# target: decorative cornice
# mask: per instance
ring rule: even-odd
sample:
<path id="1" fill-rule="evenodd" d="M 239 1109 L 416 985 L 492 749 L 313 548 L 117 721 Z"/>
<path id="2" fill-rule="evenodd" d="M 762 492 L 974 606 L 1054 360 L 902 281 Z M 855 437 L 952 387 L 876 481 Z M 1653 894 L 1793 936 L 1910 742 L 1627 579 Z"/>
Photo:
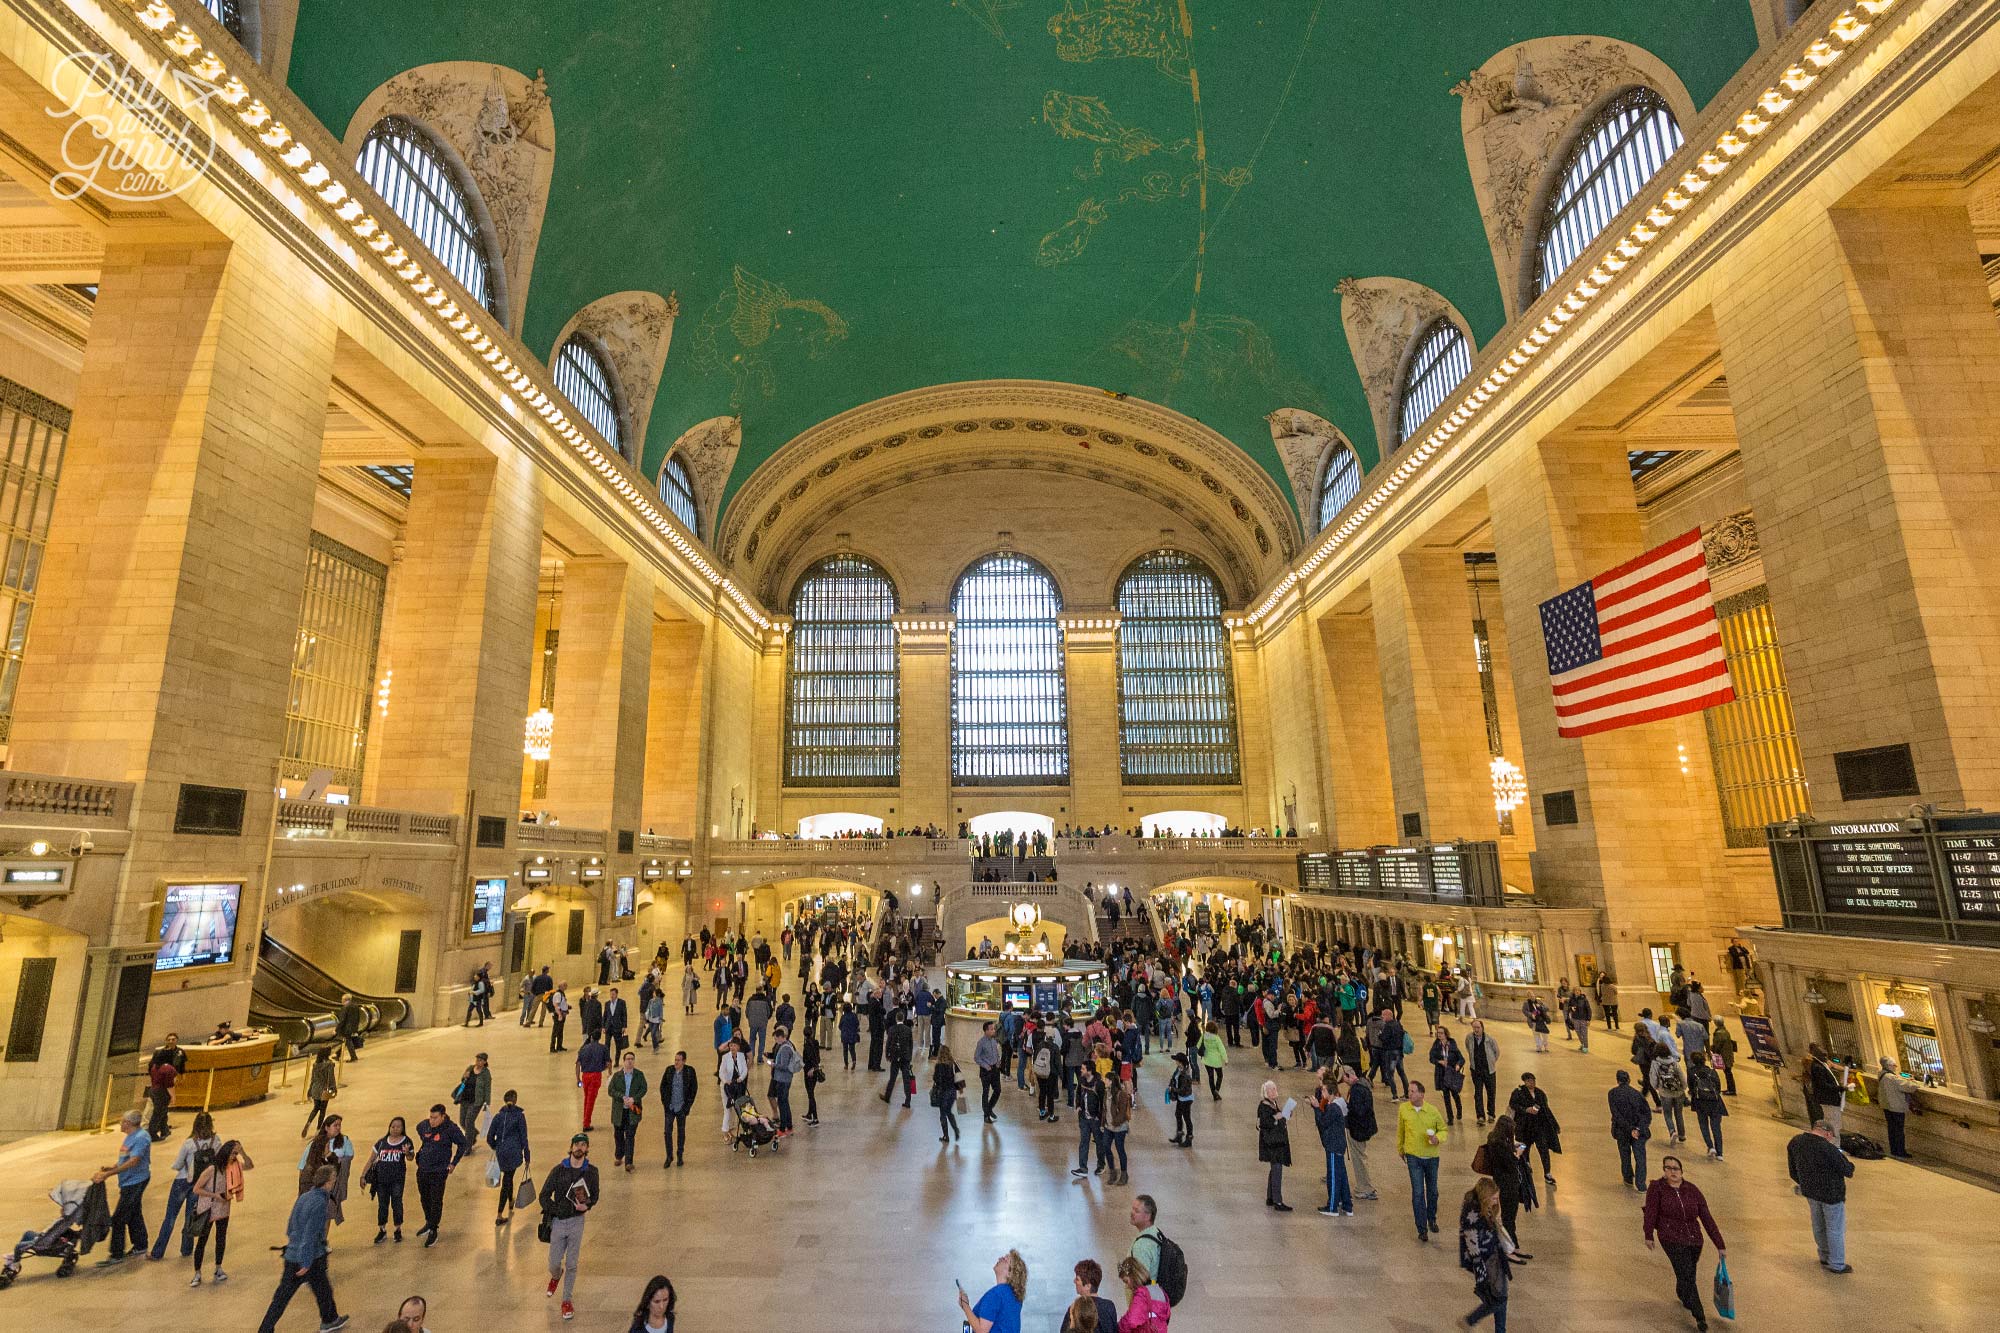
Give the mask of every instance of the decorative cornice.
<path id="1" fill-rule="evenodd" d="M 1516 322 L 1517 329 L 1542 311 L 1542 318 L 1515 340 L 1499 337 L 1489 343 L 1472 374 L 1481 376 L 1473 387 L 1448 399 L 1430 419 L 1429 429 L 1411 440 L 1394 468 L 1315 545 L 1309 555 L 1269 587 L 1249 614 L 1255 624 L 1284 609 L 1288 596 L 1355 537 L 1385 505 L 1415 479 L 1436 468 L 1432 460 L 1466 428 L 1489 417 L 1488 405 L 1527 367 L 1538 360 L 1572 322 L 1598 304 L 1617 279 L 1690 212 L 1698 198 L 1723 177 L 1826 76 L 1826 71 L 1853 51 L 1903 0 L 1857 0 L 1832 18 L 1822 37 L 1801 33 L 1802 55 L 1760 91 L 1727 127 L 1704 142 L 1694 134 L 1661 176 L 1668 177 L 1676 163 L 1692 162 L 1677 177 L 1644 192 L 1620 217 L 1634 219 L 1621 230 L 1607 232 L 1571 271 L 1585 270 L 1576 281 L 1550 291 Z M 1719 104 L 1707 119 L 1711 125 L 1723 122 Z"/>
<path id="2" fill-rule="evenodd" d="M 166 69 L 135 68 L 133 76 L 151 78 L 161 106 L 180 107 L 182 97 L 155 77 L 179 75 L 215 87 L 205 104 L 212 108 L 219 133 L 227 127 L 238 136 L 228 151 L 233 170 L 238 151 L 259 161 L 268 198 L 287 182 L 296 193 L 289 199 L 276 196 L 270 215 L 291 214 L 295 206 L 313 212 L 348 241 L 325 252 L 356 275 L 365 272 L 401 291 L 419 323 L 456 338 L 478 363 L 477 376 L 506 391 L 524 423 L 540 418 L 544 445 L 572 455 L 600 479 L 630 516 L 673 549 L 741 619 L 763 630 L 770 624 L 767 613 L 711 563 L 700 546 L 652 499 L 651 488 L 629 477 L 615 451 L 586 425 L 570 418 L 545 369 L 452 279 L 399 219 L 379 202 L 330 135 L 287 90 L 268 84 L 267 77 L 201 4 L 185 0 L 179 9 L 165 0 L 105 0 L 106 4 L 130 13 Z M 298 119 L 291 125 L 252 89 L 269 86 L 269 97 Z"/>

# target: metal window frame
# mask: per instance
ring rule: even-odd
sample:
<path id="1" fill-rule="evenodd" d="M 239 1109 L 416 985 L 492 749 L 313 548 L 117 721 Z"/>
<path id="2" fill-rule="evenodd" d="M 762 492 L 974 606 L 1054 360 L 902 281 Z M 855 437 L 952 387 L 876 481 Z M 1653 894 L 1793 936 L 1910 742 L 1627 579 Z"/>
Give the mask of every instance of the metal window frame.
<path id="1" fill-rule="evenodd" d="M 70 410 L 12 381 L 0 378 L 0 742 L 9 736 L 13 703 L 32 618 L 41 561 L 44 555 L 71 422 Z"/>
<path id="2" fill-rule="evenodd" d="M 428 130 L 404 116 L 386 116 L 370 129 L 355 160 L 361 176 L 451 274 L 474 301 L 507 322 L 498 265 L 474 209 L 475 191 Z"/>
<path id="3" fill-rule="evenodd" d="M 981 558 L 962 574 L 953 589 L 951 604 L 956 619 L 951 638 L 952 780 L 958 786 L 1066 785 L 1070 779 L 1065 643 L 1060 621 L 1062 598 L 1054 577 L 1037 561 L 1005 551 Z"/>
<path id="4" fill-rule="evenodd" d="M 1471 370 L 1471 344 L 1463 331 L 1448 317 L 1440 316 L 1432 321 L 1416 340 L 1405 372 L 1400 400 L 1396 444 L 1404 443 L 1462 382 Z"/>
<path id="5" fill-rule="evenodd" d="M 317 769 L 330 770 L 336 783 L 354 788 L 361 780 L 375 694 L 382 618 L 386 593 L 387 567 L 315 530 L 310 534 L 298 628 L 288 690 L 284 737 L 279 758 L 283 776 L 304 778 Z"/>
<path id="6" fill-rule="evenodd" d="M 627 448 L 623 401 L 618 379 L 600 345 L 589 334 L 573 333 L 559 349 L 551 370 L 556 387 L 598 433 L 622 455 Z"/>
<path id="7" fill-rule="evenodd" d="M 1319 504 L 1319 527 L 1323 529 L 1358 495 L 1362 479 L 1362 471 L 1358 455 L 1344 443 L 1335 443 L 1321 473 Z"/>
<path id="8" fill-rule="evenodd" d="M 689 532 L 699 538 L 699 504 L 695 493 L 691 474 L 679 453 L 670 453 L 664 461 L 659 475 L 658 490 L 661 499 Z"/>
<path id="9" fill-rule="evenodd" d="M 1725 653 L 1737 699 L 1703 711 L 1726 844 L 1732 848 L 1765 846 L 1767 826 L 1794 818 L 1812 808 L 1798 743 L 1797 728 L 1767 589 L 1762 586 L 1723 600 L 1716 608 Z"/>
<path id="10" fill-rule="evenodd" d="M 1533 297 L 1539 297 L 1602 236 L 1606 228 L 1645 188 L 1684 143 L 1684 135 L 1669 105 L 1655 90 L 1637 84 L 1615 94 L 1577 134 L 1547 202 L 1537 240 Z"/>
<path id="11" fill-rule="evenodd" d="M 785 785 L 789 787 L 894 787 L 900 784 L 900 678 L 897 639 L 893 619 L 899 606 L 894 583 L 883 568 L 865 557 L 843 553 L 818 560 L 801 575 L 791 602 L 792 625 L 788 636 L 785 729 Z"/>
<path id="12" fill-rule="evenodd" d="M 1141 555 L 1121 576 L 1116 594 L 1121 623 L 1117 632 L 1121 777 L 1129 786 L 1237 786 L 1242 781 L 1237 712 L 1229 637 L 1222 619 L 1224 600 L 1219 582 L 1203 562 L 1184 552 L 1165 550 Z"/>

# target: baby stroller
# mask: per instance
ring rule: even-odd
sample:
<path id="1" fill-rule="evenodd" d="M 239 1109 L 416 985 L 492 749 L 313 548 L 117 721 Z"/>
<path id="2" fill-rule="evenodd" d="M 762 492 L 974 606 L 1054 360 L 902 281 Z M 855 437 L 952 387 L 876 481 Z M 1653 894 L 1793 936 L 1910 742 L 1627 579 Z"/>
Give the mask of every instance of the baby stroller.
<path id="1" fill-rule="evenodd" d="M 751 1098 L 746 1094 L 738 1098 L 731 1107 L 736 1119 L 736 1132 L 731 1144 L 731 1152 L 747 1146 L 751 1158 L 755 1158 L 760 1147 L 769 1147 L 776 1153 L 777 1133 L 775 1124 L 757 1110 Z"/>
<path id="2" fill-rule="evenodd" d="M 11 1286 L 21 1271 L 23 1258 L 34 1257 L 58 1260 L 56 1277 L 68 1278 L 78 1265 L 81 1234 L 80 1216 L 83 1203 L 90 1188 L 89 1182 L 68 1179 L 49 1192 L 49 1197 L 60 1209 L 60 1216 L 44 1231 L 24 1233 L 20 1241 L 0 1264 L 0 1290 Z"/>

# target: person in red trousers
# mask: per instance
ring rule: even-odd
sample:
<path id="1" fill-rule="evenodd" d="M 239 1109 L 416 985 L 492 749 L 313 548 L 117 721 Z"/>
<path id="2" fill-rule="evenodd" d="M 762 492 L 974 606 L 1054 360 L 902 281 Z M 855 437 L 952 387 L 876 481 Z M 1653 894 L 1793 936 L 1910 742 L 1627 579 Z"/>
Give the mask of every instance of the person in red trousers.
<path id="1" fill-rule="evenodd" d="M 609 1051 L 603 1040 L 601 1031 L 591 1030 L 577 1053 L 576 1069 L 583 1096 L 582 1129 L 588 1131 L 593 1128 L 593 1111 L 609 1061 Z"/>

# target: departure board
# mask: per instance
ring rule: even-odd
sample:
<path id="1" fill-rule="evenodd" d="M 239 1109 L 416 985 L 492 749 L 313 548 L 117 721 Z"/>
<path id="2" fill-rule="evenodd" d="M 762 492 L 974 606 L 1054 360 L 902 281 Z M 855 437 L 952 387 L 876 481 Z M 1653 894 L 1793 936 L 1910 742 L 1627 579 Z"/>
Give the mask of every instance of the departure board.
<path id="1" fill-rule="evenodd" d="M 1299 886 L 1304 890 L 1407 901 L 1490 906 L 1505 905 L 1509 898 L 1501 878 L 1496 842 L 1454 842 L 1344 850 L 1329 857 L 1313 854 L 1298 857 Z M 1526 895 L 1515 894 L 1512 901 L 1529 901 Z"/>
<path id="2" fill-rule="evenodd" d="M 1963 920 L 2000 921 L 2000 816 L 1963 816 L 1940 818 L 1937 843 L 1957 915 Z"/>
<path id="3" fill-rule="evenodd" d="M 1899 938 L 1930 938 L 2000 946 L 2000 814 L 1973 812 L 1922 814 L 1866 822 L 1820 823 L 1809 818 L 1767 826 L 1767 836 L 1783 919 L 1787 927 Z"/>
<path id="4" fill-rule="evenodd" d="M 1829 836 L 1815 839 L 1813 847 L 1825 911 L 1832 913 L 1890 914 L 1916 916 L 1937 916 L 1939 905 L 1929 853 L 1923 834 L 1902 834 L 1895 823 L 1829 826 Z"/>
<path id="5" fill-rule="evenodd" d="M 1334 887 L 1334 859 L 1325 853 L 1301 854 L 1297 857 L 1297 885 L 1301 890 L 1324 891 Z"/>

